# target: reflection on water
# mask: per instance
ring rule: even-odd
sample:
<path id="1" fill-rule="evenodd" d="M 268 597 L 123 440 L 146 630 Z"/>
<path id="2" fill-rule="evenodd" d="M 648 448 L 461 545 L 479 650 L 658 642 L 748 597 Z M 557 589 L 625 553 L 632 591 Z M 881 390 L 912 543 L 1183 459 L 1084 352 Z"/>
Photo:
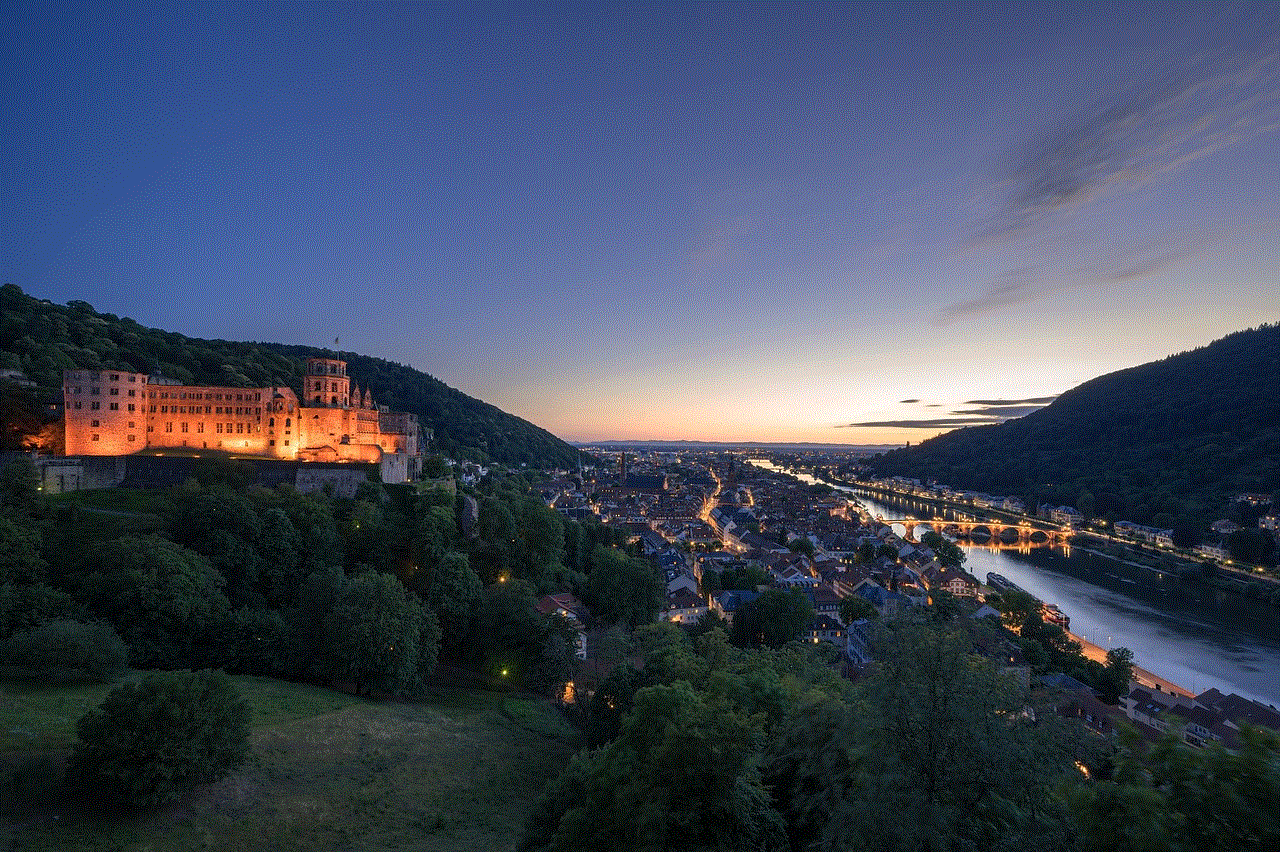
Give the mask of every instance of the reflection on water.
<path id="1" fill-rule="evenodd" d="M 1071 632 L 1104 647 L 1129 647 L 1139 665 L 1196 693 L 1215 687 L 1225 692 L 1236 692 L 1272 705 L 1280 704 L 1280 611 L 1261 602 L 1082 550 L 995 544 L 960 543 L 966 555 L 966 569 L 984 582 L 989 571 L 999 573 L 1046 602 L 1057 604 L 1071 619 Z M 842 488 L 855 494 L 859 502 L 873 515 L 960 518 L 958 513 L 911 499 L 895 500 Z"/>

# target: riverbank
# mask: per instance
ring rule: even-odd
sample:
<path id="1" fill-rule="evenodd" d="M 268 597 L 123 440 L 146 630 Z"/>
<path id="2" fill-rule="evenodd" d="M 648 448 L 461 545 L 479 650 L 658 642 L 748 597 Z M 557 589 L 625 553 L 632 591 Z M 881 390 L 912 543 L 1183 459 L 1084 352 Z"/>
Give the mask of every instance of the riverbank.
<path id="1" fill-rule="evenodd" d="M 1135 663 L 1133 667 L 1132 679 L 1141 685 L 1167 693 L 1194 698 L 1195 694 L 1190 690 L 1165 678 L 1140 667 Z M 1089 659 L 1105 664 L 1108 650 L 1087 640 L 1083 637 L 1067 632 L 1070 638 L 1081 645 L 1084 656 Z"/>

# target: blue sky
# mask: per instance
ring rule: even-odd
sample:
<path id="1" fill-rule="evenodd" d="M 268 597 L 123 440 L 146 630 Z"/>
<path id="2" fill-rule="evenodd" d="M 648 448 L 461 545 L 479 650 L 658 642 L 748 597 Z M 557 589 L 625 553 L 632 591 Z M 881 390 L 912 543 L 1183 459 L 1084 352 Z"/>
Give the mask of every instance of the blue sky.
<path id="1" fill-rule="evenodd" d="M 946 428 L 882 425 L 974 416 L 968 401 L 1044 399 L 1096 375 L 1177 352 L 1280 316 L 1280 5 L 1119 6 L 549 6 L 146 4 L 46 5 L 3 3 L 0 70 L 6 105 L 0 160 L 0 279 L 57 302 L 83 298 L 99 309 L 193 336 L 330 344 L 411 364 L 570 439 L 641 438 L 878 442 L 916 440 Z"/>

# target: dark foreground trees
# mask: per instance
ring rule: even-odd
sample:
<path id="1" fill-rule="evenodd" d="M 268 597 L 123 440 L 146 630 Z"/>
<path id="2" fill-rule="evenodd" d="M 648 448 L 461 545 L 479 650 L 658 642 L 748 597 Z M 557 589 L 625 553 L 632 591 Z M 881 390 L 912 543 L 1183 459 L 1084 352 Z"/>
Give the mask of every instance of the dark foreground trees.
<path id="1" fill-rule="evenodd" d="M 128 805 L 146 807 L 173 801 L 197 786 L 219 780 L 241 764 L 248 753 L 249 709 L 225 673 L 205 671 L 145 676 L 140 682 L 124 684 L 109 694 L 101 706 L 81 719 L 78 725 L 79 740 L 68 764 L 68 778 L 88 793 Z"/>

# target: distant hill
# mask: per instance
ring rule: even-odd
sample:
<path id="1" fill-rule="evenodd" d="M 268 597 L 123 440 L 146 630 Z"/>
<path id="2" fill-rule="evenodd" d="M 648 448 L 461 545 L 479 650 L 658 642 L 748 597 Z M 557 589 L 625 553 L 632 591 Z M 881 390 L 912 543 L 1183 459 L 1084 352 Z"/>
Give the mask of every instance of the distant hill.
<path id="1" fill-rule="evenodd" d="M 1241 492 L 1274 493 L 1280 489 L 1280 324 L 1231 334 L 1202 348 L 1096 378 L 1063 394 L 1045 409 L 1000 424 L 959 429 L 912 446 L 891 451 L 872 461 L 876 473 L 931 479 L 957 487 L 1018 496 L 1058 504 L 1092 503 L 1096 515 L 1165 524 L 1180 517 L 1202 521 L 1225 516 L 1229 495 Z"/>
<path id="2" fill-rule="evenodd" d="M 0 368 L 19 369 L 35 382 L 42 396 L 59 395 L 63 369 L 116 367 L 136 372 L 159 373 L 185 383 L 251 387 L 285 382 L 301 395 L 302 373 L 307 356 L 335 356 L 332 351 L 303 346 L 200 339 L 144 327 L 133 320 L 95 311 L 87 302 L 73 301 L 64 306 L 31 297 L 14 284 L 0 286 Z M 577 450 L 539 427 L 456 390 L 433 377 L 405 365 L 354 353 L 342 353 L 350 374 L 361 389 L 368 388 L 378 403 L 416 414 L 434 432 L 434 448 L 445 454 L 506 463 L 569 467 L 577 463 Z"/>

